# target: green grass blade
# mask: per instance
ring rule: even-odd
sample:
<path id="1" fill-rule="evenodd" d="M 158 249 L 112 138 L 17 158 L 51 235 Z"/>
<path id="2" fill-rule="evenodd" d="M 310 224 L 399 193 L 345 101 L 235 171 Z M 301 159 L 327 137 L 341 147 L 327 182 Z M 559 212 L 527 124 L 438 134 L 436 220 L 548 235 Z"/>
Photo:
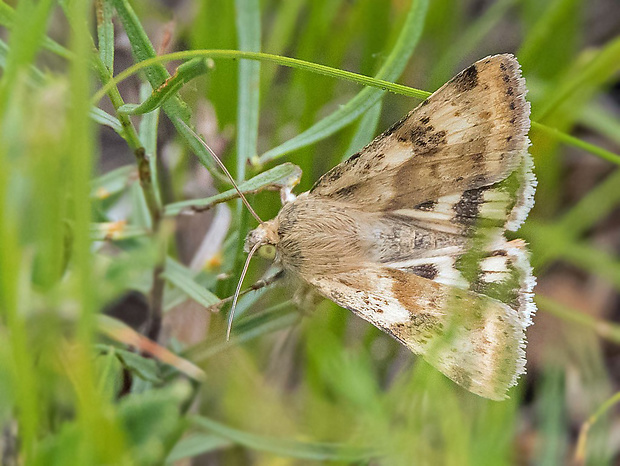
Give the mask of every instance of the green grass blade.
<path id="1" fill-rule="evenodd" d="M 473 22 L 469 26 L 458 38 L 447 51 L 442 53 L 438 61 L 433 67 L 434 72 L 430 82 L 433 88 L 440 86 L 453 76 L 454 72 L 454 67 L 463 57 L 472 53 L 475 49 L 489 34 L 505 16 L 509 9 L 514 6 L 517 0 L 499 0 L 490 4 L 482 14 Z"/>
<path id="2" fill-rule="evenodd" d="M 179 133 L 201 162 L 215 178 L 223 179 L 207 150 L 197 141 L 193 135 L 182 123 L 188 124 L 191 115 L 187 106 L 177 94 L 168 99 L 163 105 L 163 109 Z M 111 0 L 115 7 L 127 34 L 135 57 L 138 62 L 145 61 L 156 57 L 156 53 L 137 16 L 127 0 Z M 155 62 L 144 70 L 146 76 L 153 89 L 158 89 L 170 76 L 166 69 L 161 63 Z M 115 84 L 108 84 L 109 89 Z"/>
<path id="3" fill-rule="evenodd" d="M 42 43 L 43 47 L 59 56 L 69 59 L 73 59 L 74 57 L 73 53 L 55 41 L 46 36 L 45 36 Z M 0 4 L 0 24 L 12 30 L 15 16 L 15 10 L 3 1 Z"/>
<path id="4" fill-rule="evenodd" d="M 532 121 L 532 129 L 543 132 L 553 137 L 554 139 L 584 150 L 605 160 L 617 165 L 620 165 L 620 155 L 586 142 L 559 130 L 539 123 L 535 121 Z"/>
<path id="5" fill-rule="evenodd" d="M 330 136 L 356 119 L 369 109 L 384 95 L 384 91 L 368 88 L 363 90 L 337 111 L 324 118 L 302 133 L 279 146 L 268 151 L 260 156 L 260 162 L 265 163 Z M 403 71 L 417 44 L 422 32 L 428 6 L 427 0 L 413 0 L 406 20 L 400 35 L 390 54 L 376 76 L 377 79 L 386 80 L 396 80 Z"/>
<path id="6" fill-rule="evenodd" d="M 137 173 L 135 165 L 126 165 L 120 167 L 92 180 L 91 185 L 91 196 L 101 199 L 104 199 L 112 195 L 122 191 L 128 187 L 131 182 L 137 178 Z"/>
<path id="7" fill-rule="evenodd" d="M 256 60 L 273 63 L 284 66 L 307 71 L 379 89 L 401 95 L 421 99 L 427 98 L 432 93 L 389 81 L 385 79 L 376 78 L 323 65 L 289 57 L 264 53 L 250 52 L 235 50 L 212 50 L 194 50 L 175 52 L 146 59 L 133 65 L 121 72 L 95 92 L 92 97 L 93 105 L 98 102 L 115 86 L 120 82 L 156 64 L 161 64 L 176 60 L 186 60 L 198 57 L 217 59 L 227 59 L 236 60 L 245 59 Z"/>
<path id="8" fill-rule="evenodd" d="M 24 201 L 23 196 L 15 197 L 13 180 L 17 177 L 35 177 L 32 172 L 24 172 L 16 160 L 32 142 L 27 145 L 21 130 L 13 126 L 27 119 L 30 101 L 26 100 L 27 91 L 20 78 L 27 75 L 39 50 L 52 5 L 52 1 L 42 1 L 35 4 L 29 0 L 18 3 L 14 18 L 14 26 L 9 37 L 5 64 L 0 81 L 0 166 L 0 245 L 0 311 L 5 328 L 3 332 L 8 355 L 7 363 L 11 390 L 14 394 L 14 406 L 2 406 L 6 413 L 15 413 L 20 435 L 18 450 L 21 458 L 33 458 L 40 430 L 41 414 L 46 410 L 45 401 L 40 398 L 40 373 L 31 347 L 23 300 L 28 298 L 27 288 L 28 260 L 24 250 L 24 230 L 19 210 Z"/>
<path id="9" fill-rule="evenodd" d="M 250 194 L 259 192 L 265 189 L 280 189 L 284 187 L 291 187 L 295 185 L 301 177 L 301 170 L 296 165 L 289 163 L 283 163 L 252 178 L 238 185 L 241 192 L 245 194 Z M 238 197 L 238 193 L 235 189 L 231 189 L 208 198 L 184 201 L 168 204 L 165 208 L 165 215 L 177 215 L 185 209 L 192 208 L 199 210 L 206 210 L 218 204 Z"/>
<path id="10" fill-rule="evenodd" d="M 237 151 L 237 172 L 236 179 L 238 183 L 245 179 L 245 169 L 247 161 L 255 157 L 257 148 L 259 111 L 260 71 L 260 61 L 241 60 L 239 66 L 239 86 L 237 110 L 237 129 L 236 133 Z M 240 50 L 246 51 L 259 52 L 261 34 L 259 0 L 235 0 L 238 42 Z"/>
<path id="11" fill-rule="evenodd" d="M 90 227 L 90 239 L 94 241 L 117 241 L 140 237 L 146 237 L 149 233 L 148 229 L 141 225 L 125 225 L 124 222 L 105 222 L 103 223 L 93 223 Z"/>
<path id="12" fill-rule="evenodd" d="M 104 126 L 108 126 L 121 136 L 123 132 L 123 126 L 118 119 L 99 108 L 93 107 L 90 114 L 91 118 L 97 123 Z"/>
<path id="13" fill-rule="evenodd" d="M 114 27 L 112 20 L 114 9 L 112 3 L 108 0 L 98 0 L 95 4 L 97 23 L 98 46 L 100 59 L 106 67 L 111 76 L 113 74 L 114 56 Z"/>
<path id="14" fill-rule="evenodd" d="M 376 131 L 379 121 L 383 104 L 382 100 L 379 100 L 363 115 L 359 122 L 349 145 L 344 154 L 343 161 L 360 150 L 372 140 Z"/>
<path id="15" fill-rule="evenodd" d="M 579 124 L 584 126 L 589 129 L 604 136 L 612 141 L 617 145 L 620 146 L 620 119 L 614 115 L 607 109 L 595 102 L 585 107 L 579 119 Z"/>
<path id="16" fill-rule="evenodd" d="M 157 141 L 160 111 L 158 107 L 157 109 L 143 116 L 140 122 L 139 131 L 139 137 L 144 146 L 145 152 L 148 158 L 152 190 L 156 201 L 158 212 L 161 212 L 162 204 L 161 195 L 161 191 L 158 174 L 158 164 Z M 140 93 L 141 97 L 147 99 L 146 96 L 150 95 L 150 86 L 145 83 L 141 86 Z"/>
<path id="17" fill-rule="evenodd" d="M 208 307 L 219 302 L 219 298 L 207 290 L 195 281 L 193 272 L 172 258 L 168 257 L 166 261 L 166 267 L 162 277 L 183 291 L 192 299 L 204 307 Z"/>
<path id="18" fill-rule="evenodd" d="M 558 69 L 563 68 L 574 52 L 575 38 L 577 34 L 575 23 L 579 15 L 578 9 L 582 0 L 556 0 L 549 2 L 538 2 L 536 9 L 546 8 L 543 13 L 538 11 L 533 15 L 536 19 L 534 24 L 526 34 L 525 38 L 517 54 L 522 67 L 526 72 L 539 71 L 546 75 L 555 75 Z"/>
<path id="19" fill-rule="evenodd" d="M 582 66 L 578 72 L 571 74 L 556 86 L 543 102 L 533 109 L 533 118 L 540 122 L 550 117 L 553 112 L 561 112 L 565 110 L 567 105 L 573 104 L 576 97 L 582 102 L 592 93 L 604 85 L 620 68 L 620 36 L 616 38 L 594 53 L 590 53 L 586 64 Z M 577 108 L 569 113 L 574 114 Z"/>
<path id="20" fill-rule="evenodd" d="M 146 97 L 141 104 L 126 104 L 118 108 L 118 112 L 135 115 L 151 112 L 163 105 L 167 100 L 174 96 L 188 82 L 197 77 L 205 74 L 209 71 L 210 63 L 209 59 L 196 58 L 179 66 L 172 77 L 168 78 L 165 82 Z"/>
<path id="21" fill-rule="evenodd" d="M 203 416 L 195 416 L 192 421 L 195 426 L 206 429 L 216 434 L 229 439 L 237 443 L 256 450 L 269 452 L 280 456 L 317 461 L 358 461 L 372 458 L 376 454 L 367 449 L 356 448 L 344 445 L 300 441 L 289 439 L 281 439 L 253 434 L 229 427 Z"/>
<path id="22" fill-rule="evenodd" d="M 197 363 L 201 363 L 221 352 L 229 350 L 232 345 L 238 345 L 259 337 L 290 327 L 300 320 L 301 314 L 293 305 L 290 301 L 276 305 L 262 312 L 246 316 L 240 319 L 236 320 L 232 328 L 230 341 L 226 341 L 223 337 L 212 341 L 205 342 L 187 350 L 183 356 Z"/>
<path id="23" fill-rule="evenodd" d="M 538 294 L 535 299 L 536 303 L 540 309 L 553 315 L 565 321 L 572 322 L 582 327 L 586 327 L 591 329 L 599 335 L 613 343 L 620 344 L 620 325 L 602 320 L 582 311 L 571 308 L 544 295 Z"/>
<path id="24" fill-rule="evenodd" d="M 619 168 L 591 190 L 559 220 L 559 227 L 574 237 L 578 237 L 612 212 L 620 203 L 620 169 Z"/>
<path id="25" fill-rule="evenodd" d="M 183 438 L 175 445 L 166 459 L 166 464 L 172 465 L 180 460 L 197 456 L 232 446 L 232 442 L 226 438 L 213 434 L 207 434 L 197 433 Z"/>

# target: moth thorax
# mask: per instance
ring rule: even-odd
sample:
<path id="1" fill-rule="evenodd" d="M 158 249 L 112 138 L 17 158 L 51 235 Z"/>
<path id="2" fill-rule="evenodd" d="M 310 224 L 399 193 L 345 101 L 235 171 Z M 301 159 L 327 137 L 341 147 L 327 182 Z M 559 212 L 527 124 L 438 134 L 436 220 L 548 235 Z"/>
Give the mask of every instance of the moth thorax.
<path id="1" fill-rule="evenodd" d="M 247 254 L 256 244 L 263 245 L 276 245 L 279 241 L 277 230 L 276 218 L 259 225 L 257 228 L 249 232 L 245 240 L 244 250 Z"/>

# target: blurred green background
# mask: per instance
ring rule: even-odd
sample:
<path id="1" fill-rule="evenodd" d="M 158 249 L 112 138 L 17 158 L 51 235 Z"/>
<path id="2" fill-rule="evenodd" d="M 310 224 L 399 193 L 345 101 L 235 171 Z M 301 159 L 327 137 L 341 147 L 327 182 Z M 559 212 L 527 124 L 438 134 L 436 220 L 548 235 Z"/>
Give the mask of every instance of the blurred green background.
<path id="1" fill-rule="evenodd" d="M 373 464 L 434 465 L 571 464 L 611 465 L 620 462 L 620 346 L 620 170 L 620 4 L 614 0 L 468 0 L 321 0 L 83 1 L 23 0 L 0 3 L 0 451 L 2 464 Z M 536 274 L 538 314 L 528 332 L 528 372 L 504 402 L 489 401 L 467 393 L 380 331 L 326 300 L 311 314 L 301 314 L 290 302 L 294 290 L 276 288 L 252 293 L 240 299 L 230 344 L 225 342 L 227 305 L 218 313 L 208 307 L 233 293 L 244 259 L 242 240 L 255 223 L 238 201 L 220 203 L 230 186 L 181 121 L 193 124 L 249 194 L 248 198 L 263 220 L 277 215 L 281 202 L 276 187 L 299 174 L 291 162 L 304 171 L 297 192 L 309 189 L 321 174 L 360 148 L 419 103 L 420 99 L 353 83 L 336 72 L 343 69 L 431 92 L 478 58 L 507 51 L 516 54 L 526 78 L 535 125 L 530 134 L 539 185 L 534 210 L 518 234 L 529 242 Z M 304 69 L 234 57 L 195 60 L 168 79 L 183 61 L 154 63 L 118 83 L 109 79 L 136 62 L 178 50 L 237 49 L 293 57 L 311 63 Z M 268 262 L 255 258 L 245 283 L 253 283 L 267 271 Z M 124 106 L 146 101 L 149 112 L 131 117 Z M 312 62 L 338 69 L 330 76 L 318 74 Z M 159 341 L 154 347 L 140 333 Z"/>

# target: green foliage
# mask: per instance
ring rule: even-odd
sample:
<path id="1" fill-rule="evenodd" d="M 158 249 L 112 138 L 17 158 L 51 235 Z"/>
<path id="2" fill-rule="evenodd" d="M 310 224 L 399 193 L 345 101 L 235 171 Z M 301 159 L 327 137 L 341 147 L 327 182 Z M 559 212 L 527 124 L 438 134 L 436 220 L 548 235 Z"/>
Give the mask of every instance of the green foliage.
<path id="1" fill-rule="evenodd" d="M 614 464 L 613 424 L 607 417 L 620 398 L 612 396 L 613 374 L 606 367 L 600 339 L 620 343 L 620 327 L 605 316 L 585 314 L 553 295 L 538 297 L 541 316 L 560 326 L 567 340 L 537 345 L 527 394 L 513 389 L 510 400 L 498 404 L 467 393 L 383 334 L 327 301 L 312 316 L 302 316 L 289 301 L 293 291 L 261 290 L 241 297 L 230 342 L 225 341 L 225 319 L 212 307 L 233 290 L 244 258 L 243 238 L 254 222 L 238 201 L 234 214 L 217 221 L 222 205 L 237 195 L 189 126 L 209 101 L 216 135 L 206 135 L 264 220 L 275 215 L 281 202 L 269 191 L 297 185 L 305 190 L 327 169 L 352 154 L 468 63 L 487 54 L 510 51 L 495 42 L 508 28 L 528 82 L 534 122 L 530 135 L 539 183 L 536 210 L 518 234 L 529 241 L 536 270 L 547 290 L 554 269 L 569 267 L 613 293 L 620 291 L 620 262 L 591 232 L 604 228 L 620 203 L 620 119 L 600 101 L 620 70 L 620 37 L 593 45 L 587 40 L 590 3 L 573 0 L 498 0 L 479 12 L 480 2 L 426 1 L 204 0 L 179 13 L 143 0 L 109 0 L 61 2 L 22 0 L 0 5 L 0 419 L 2 458 L 10 464 L 160 464 L 217 452 L 221 464 L 311 461 L 329 461 L 339 464 L 565 464 L 573 457 L 585 464 Z M 160 337 L 162 320 L 195 307 L 205 310 L 199 323 L 185 323 L 185 330 L 202 331 L 201 341 L 159 340 L 167 349 L 153 345 L 126 326 L 107 328 L 97 316 L 131 290 L 144 293 L 148 317 L 139 330 L 153 339 Z M 193 231 L 181 227 L 183 215 L 215 210 L 214 231 L 227 239 L 195 264 L 188 260 L 180 237 Z M 575 151 L 573 158 L 593 160 L 608 177 L 597 176 L 575 201 L 567 202 L 567 148 Z M 158 50 L 163 23 L 176 17 L 173 44 L 191 44 L 191 50 L 165 55 Z M 214 181 L 202 198 L 186 198 L 183 190 L 197 170 L 208 170 Z M 102 174 L 113 138 L 131 158 Z M 126 35 L 136 65 L 130 68 L 116 48 Z M 256 259 L 247 281 L 259 279 L 266 266 Z M 141 83 L 134 94 L 128 91 L 129 76 Z M 118 308 L 126 320 L 136 304 Z M 579 445 L 571 432 L 583 425 Z M 585 142 L 578 128 L 597 138 Z"/>

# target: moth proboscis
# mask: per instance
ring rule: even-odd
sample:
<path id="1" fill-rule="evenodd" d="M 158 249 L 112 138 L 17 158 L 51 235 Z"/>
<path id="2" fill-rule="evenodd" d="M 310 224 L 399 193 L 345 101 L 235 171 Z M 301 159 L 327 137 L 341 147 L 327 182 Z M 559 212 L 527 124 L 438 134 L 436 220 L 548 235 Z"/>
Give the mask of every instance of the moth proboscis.
<path id="1" fill-rule="evenodd" d="M 465 69 L 360 151 L 323 175 L 310 190 L 286 201 L 277 216 L 248 233 L 244 249 L 251 254 L 263 248 L 274 256 L 284 275 L 345 308 L 383 330 L 465 389 L 484 397 L 501 401 L 525 369 L 525 331 L 535 310 L 531 294 L 535 283 L 524 241 L 505 239 L 505 230 L 517 231 L 531 208 L 536 183 L 528 140 L 530 105 L 525 99 L 526 89 L 516 57 L 508 54 L 486 57 Z"/>

